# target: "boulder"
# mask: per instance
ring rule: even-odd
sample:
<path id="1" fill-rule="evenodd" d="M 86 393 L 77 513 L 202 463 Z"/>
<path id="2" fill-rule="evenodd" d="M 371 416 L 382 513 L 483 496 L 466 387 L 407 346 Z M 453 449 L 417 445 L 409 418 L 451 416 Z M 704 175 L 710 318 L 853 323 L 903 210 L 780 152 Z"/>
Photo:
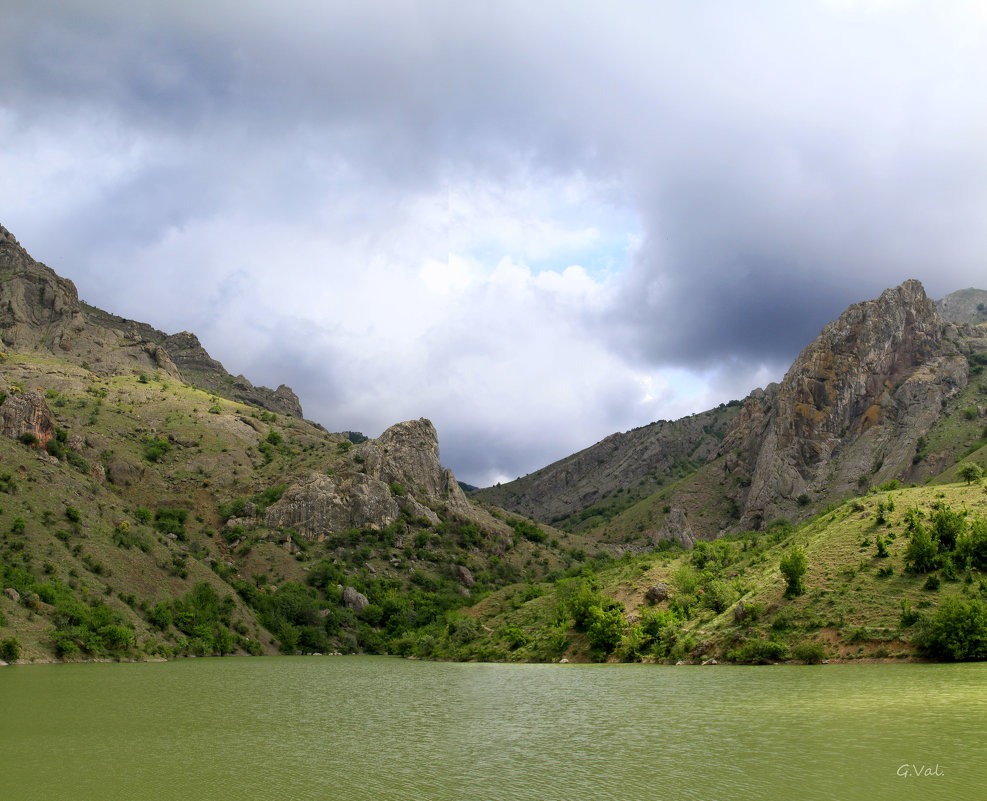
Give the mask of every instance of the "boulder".
<path id="1" fill-rule="evenodd" d="M 470 570 L 465 565 L 458 565 L 455 569 L 457 577 L 462 584 L 467 588 L 471 588 L 475 586 L 475 580 Z"/>
<path id="2" fill-rule="evenodd" d="M 4 589 L 4 593 L 9 599 L 15 603 L 20 603 L 20 595 L 17 590 L 11 587 L 9 587 Z"/>
<path id="3" fill-rule="evenodd" d="M 645 594 L 646 599 L 653 603 L 664 601 L 669 597 L 669 588 L 667 584 L 663 582 L 658 582 L 650 587 Z"/>
<path id="4" fill-rule="evenodd" d="M 41 390 L 31 390 L 26 392 L 10 392 L 0 406 L 0 432 L 13 439 L 18 439 L 26 434 L 32 434 L 36 439 L 39 447 L 43 449 L 56 433 L 51 411 Z"/>
<path id="5" fill-rule="evenodd" d="M 353 587 L 347 586 L 343 591 L 343 603 L 347 608 L 353 610 L 357 615 L 364 610 L 370 603 L 368 598 Z"/>

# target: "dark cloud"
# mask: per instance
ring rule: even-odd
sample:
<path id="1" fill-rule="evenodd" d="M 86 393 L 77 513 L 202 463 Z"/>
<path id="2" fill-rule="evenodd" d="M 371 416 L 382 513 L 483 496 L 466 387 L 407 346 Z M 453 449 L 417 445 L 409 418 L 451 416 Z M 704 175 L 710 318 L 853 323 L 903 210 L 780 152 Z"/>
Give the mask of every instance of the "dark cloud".
<path id="1" fill-rule="evenodd" d="M 195 329 L 216 356 L 257 383 L 292 383 L 309 413 L 330 427 L 379 431 L 399 417 L 431 416 L 441 429 L 444 457 L 468 479 L 526 472 L 603 434 L 737 396 L 781 372 L 803 346 L 848 305 L 913 277 L 935 297 L 983 281 L 987 211 L 987 98 L 979 84 L 987 69 L 987 17 L 977 4 L 810 2 L 577 4 L 557 2 L 377 2 L 369 4 L 198 2 L 14 0 L 6 4 L 0 63 L 0 133 L 4 134 L 2 219 L 37 256 L 74 278 L 87 299 L 170 330 Z M 572 262 L 597 269 L 592 287 L 572 276 L 550 285 L 493 273 L 502 259 L 561 272 Z M 421 265 L 476 260 L 449 288 L 423 284 Z M 599 226 L 617 226 L 593 239 L 580 220 L 607 206 Z M 627 235 L 639 240 L 627 256 L 612 245 Z"/>

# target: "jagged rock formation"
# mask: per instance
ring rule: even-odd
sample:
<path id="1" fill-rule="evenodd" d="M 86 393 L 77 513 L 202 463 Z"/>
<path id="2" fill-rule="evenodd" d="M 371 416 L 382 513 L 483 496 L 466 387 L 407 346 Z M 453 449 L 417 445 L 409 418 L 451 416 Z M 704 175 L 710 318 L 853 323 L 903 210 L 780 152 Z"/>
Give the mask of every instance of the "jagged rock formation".
<path id="1" fill-rule="evenodd" d="M 936 302 L 937 309 L 945 321 L 956 323 L 963 323 L 977 325 L 987 323 L 987 291 L 974 288 L 968 288 L 950 294 Z"/>
<path id="2" fill-rule="evenodd" d="M 622 433 L 613 434 L 592 446 L 515 481 L 477 491 L 474 496 L 485 501 L 545 522 L 557 522 L 612 497 L 619 491 L 644 496 L 669 479 L 677 477 L 677 470 L 688 471 L 704 463 L 715 454 L 728 427 L 739 411 L 739 401 L 672 422 L 661 421 Z"/>
<path id="3" fill-rule="evenodd" d="M 946 325 L 919 282 L 912 280 L 884 292 L 879 299 L 851 306 L 799 355 L 781 383 L 751 394 L 719 450 L 725 473 L 733 475 L 741 487 L 735 499 L 741 511 L 741 528 L 755 528 L 776 517 L 793 514 L 801 495 L 802 502 L 821 496 L 843 496 L 870 483 L 901 476 L 911 463 L 918 439 L 935 423 L 945 399 L 966 386 L 968 363 L 945 332 Z"/>
<path id="4" fill-rule="evenodd" d="M 459 487 L 451 471 L 441 467 L 436 430 L 428 419 L 397 423 L 375 440 L 368 440 L 355 449 L 354 467 L 331 476 L 315 474 L 289 485 L 279 501 L 267 509 L 264 524 L 271 529 L 293 529 L 310 539 L 321 541 L 331 534 L 351 528 L 381 529 L 398 519 L 404 509 L 415 519 L 426 518 L 433 523 L 440 521 L 431 507 L 440 505 L 469 517 L 474 511 Z"/>
<path id="5" fill-rule="evenodd" d="M 0 337 L 4 346 L 18 351 L 45 350 L 88 367 L 95 373 L 106 374 L 122 371 L 158 370 L 167 375 L 232 399 L 252 404 L 281 414 L 303 417 L 298 397 L 284 384 L 276 390 L 254 386 L 242 376 L 232 377 L 218 361 L 211 358 L 193 334 L 184 332 L 170 336 L 146 324 L 121 318 L 80 302 L 75 285 L 30 257 L 8 230 L 0 225 Z"/>
<path id="6" fill-rule="evenodd" d="M 43 450 L 55 433 L 55 428 L 51 412 L 43 393 L 37 389 L 21 393 L 17 391 L 10 392 L 0 406 L 0 433 L 14 439 L 19 439 L 26 434 L 33 436 L 38 446 Z"/>
<path id="7" fill-rule="evenodd" d="M 440 499 L 454 510 L 465 511 L 471 507 L 451 471 L 443 468 L 440 462 L 437 432 L 431 421 L 422 418 L 416 421 L 402 422 L 390 427 L 376 439 L 361 443 L 355 450 L 363 460 L 366 474 L 388 485 L 399 484 L 413 496 Z"/>

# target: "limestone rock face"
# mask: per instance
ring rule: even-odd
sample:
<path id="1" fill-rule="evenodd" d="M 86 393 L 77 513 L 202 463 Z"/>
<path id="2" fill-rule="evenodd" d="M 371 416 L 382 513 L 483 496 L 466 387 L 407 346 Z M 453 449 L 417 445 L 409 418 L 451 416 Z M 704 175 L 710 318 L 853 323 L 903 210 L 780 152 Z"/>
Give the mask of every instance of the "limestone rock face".
<path id="1" fill-rule="evenodd" d="M 756 528 L 775 517 L 791 515 L 800 495 L 844 495 L 857 488 L 862 476 L 875 482 L 903 476 L 911 462 L 918 438 L 927 432 L 940 413 L 943 400 L 966 386 L 968 365 L 954 344 L 943 336 L 944 321 L 918 281 L 911 280 L 894 289 L 886 290 L 878 299 L 851 306 L 799 355 L 781 383 L 751 395 L 720 447 L 726 471 L 746 475 L 750 486 L 736 499 L 742 514 L 740 526 Z"/>
<path id="2" fill-rule="evenodd" d="M 468 511 L 470 506 L 451 471 L 442 467 L 440 462 L 437 432 L 433 424 L 424 418 L 414 421 L 406 421 L 390 427 L 376 439 L 361 443 L 355 451 L 363 458 L 366 474 L 388 485 L 395 483 L 400 484 L 409 494 L 420 500 L 430 498 L 443 501 L 453 510 Z"/>
<path id="3" fill-rule="evenodd" d="M 336 478 L 316 473 L 303 481 L 291 484 L 277 503 L 268 508 L 265 514 L 265 526 L 274 529 L 293 529 L 310 539 L 321 541 L 328 535 L 353 527 L 383 528 L 398 518 L 401 509 L 386 484 L 365 475 L 356 472 Z"/>
<path id="4" fill-rule="evenodd" d="M 59 343 L 66 330 L 75 324 L 81 324 L 83 314 L 74 283 L 60 277 L 51 269 L 34 261 L 23 249 L 8 230 L 0 225 L 0 302 L 0 335 L 5 346 L 19 350 L 47 347 L 53 350 Z"/>
<path id="5" fill-rule="evenodd" d="M 38 442 L 39 447 L 43 449 L 55 434 L 55 428 L 51 412 L 43 393 L 37 390 L 22 393 L 10 393 L 0 406 L 0 432 L 9 437 L 17 439 L 27 433 L 34 435 Z"/>
<path id="6" fill-rule="evenodd" d="M 679 508 L 673 508 L 666 517 L 662 527 L 653 538 L 656 542 L 662 540 L 669 540 L 676 541 L 687 547 L 692 547 L 698 539 L 684 511 Z"/>

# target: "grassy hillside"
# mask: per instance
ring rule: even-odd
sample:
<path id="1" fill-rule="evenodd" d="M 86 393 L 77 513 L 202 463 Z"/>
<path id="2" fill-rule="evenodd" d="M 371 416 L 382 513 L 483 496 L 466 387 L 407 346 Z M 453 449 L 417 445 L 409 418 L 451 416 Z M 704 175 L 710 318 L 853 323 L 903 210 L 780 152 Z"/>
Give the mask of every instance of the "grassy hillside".
<path id="1" fill-rule="evenodd" d="M 444 645 L 448 655 L 459 658 L 681 661 L 799 661 L 936 658 L 987 658 L 987 617 L 982 604 L 987 596 L 987 490 L 978 482 L 901 488 L 895 482 L 826 511 L 796 528 L 780 520 L 765 531 L 728 536 L 688 551 L 676 547 L 577 568 L 559 583 L 507 588 L 492 594 L 470 610 L 478 624 L 469 642 L 452 639 Z M 786 595 L 788 584 L 779 566 L 797 547 L 805 556 L 804 592 Z M 659 599 L 647 600 L 648 589 L 658 586 Z"/>
<path id="2" fill-rule="evenodd" d="M 6 393 L 42 388 L 59 432 L 44 452 L 34 443 L 0 437 L 0 591 L 0 657 L 21 660 L 167 657 L 178 654 L 257 653 L 308 651 L 392 651 L 400 647 L 427 653 L 429 643 L 458 611 L 507 583 L 542 579 L 573 564 L 585 546 L 583 539 L 490 514 L 476 506 L 467 517 L 433 503 L 438 523 L 406 514 L 383 530 L 367 528 L 335 532 L 315 543 L 293 531 L 233 525 L 247 507 L 259 512 L 277 500 L 293 477 L 359 467 L 349 439 L 310 423 L 231 401 L 153 373 L 100 376 L 46 354 L 10 354 L 0 364 L 0 384 Z M 362 611 L 344 598 L 343 590 L 361 593 L 368 605 Z"/>

